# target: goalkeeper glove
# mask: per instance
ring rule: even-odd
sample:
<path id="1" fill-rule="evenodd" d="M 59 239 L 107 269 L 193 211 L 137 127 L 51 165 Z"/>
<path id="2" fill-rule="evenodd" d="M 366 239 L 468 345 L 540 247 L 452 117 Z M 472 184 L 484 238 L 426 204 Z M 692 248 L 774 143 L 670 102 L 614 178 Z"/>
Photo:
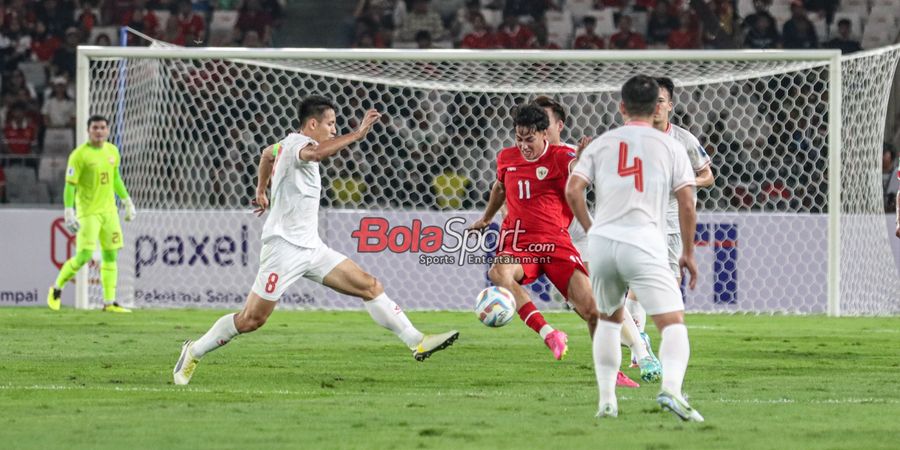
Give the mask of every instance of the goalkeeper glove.
<path id="1" fill-rule="evenodd" d="M 77 233 L 80 227 L 80 225 L 76 217 L 75 209 L 71 207 L 66 207 L 64 211 L 65 228 L 72 233 Z"/>
<path id="2" fill-rule="evenodd" d="M 124 221 L 128 222 L 132 221 L 136 215 L 136 210 L 133 201 L 129 198 L 125 198 L 122 202 L 125 208 L 125 212 Z"/>

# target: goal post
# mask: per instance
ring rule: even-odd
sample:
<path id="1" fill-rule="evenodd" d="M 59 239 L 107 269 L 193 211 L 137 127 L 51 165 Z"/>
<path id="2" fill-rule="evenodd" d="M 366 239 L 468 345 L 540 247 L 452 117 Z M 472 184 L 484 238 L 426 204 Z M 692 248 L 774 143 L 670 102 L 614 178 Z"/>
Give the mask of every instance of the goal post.
<path id="1" fill-rule="evenodd" d="M 556 96 L 570 111 L 564 139 L 598 134 L 617 125 L 618 88 L 634 73 L 673 77 L 676 86 L 674 122 L 694 132 L 712 153 L 716 185 L 698 191 L 698 242 L 703 246 L 701 294 L 687 293 L 688 310 L 719 312 L 774 312 L 846 314 L 897 314 L 899 286 L 884 227 L 884 214 L 873 199 L 887 99 L 900 48 L 891 47 L 846 58 L 835 50 L 785 51 L 529 51 L 276 49 L 80 46 L 78 53 L 78 124 L 94 113 L 124 118 L 123 175 L 143 215 L 125 229 L 126 246 L 120 267 L 120 297 L 138 306 L 236 306 L 254 278 L 259 225 L 246 218 L 259 150 L 295 129 L 295 103 L 303 95 L 320 93 L 336 99 L 339 133 L 349 131 L 364 108 L 379 106 L 387 116 L 364 144 L 323 164 L 322 234 L 326 242 L 354 258 L 359 242 L 350 238 L 365 217 L 378 216 L 405 226 L 418 215 L 442 226 L 450 217 L 476 218 L 484 206 L 496 152 L 511 143 L 509 111 L 514 104 L 540 94 Z M 421 309 L 467 309 L 470 297 L 484 285 L 483 268 L 454 269 L 416 263 L 417 254 L 409 251 L 359 255 L 379 277 L 399 285 L 405 307 Z M 355 304 L 336 299 L 320 289 L 302 286 L 288 307 L 351 308 Z M 435 296 L 419 301 L 410 284 L 433 277 Z M 90 283 L 79 281 L 76 303 L 82 308 L 93 304 Z M 442 187 L 451 171 L 465 186 Z M 114 100 L 119 83 L 124 86 L 124 103 Z M 78 126 L 78 139 L 86 139 L 84 127 Z M 222 278 L 236 283 L 225 290 Z M 859 266 L 867 253 L 872 263 Z"/>

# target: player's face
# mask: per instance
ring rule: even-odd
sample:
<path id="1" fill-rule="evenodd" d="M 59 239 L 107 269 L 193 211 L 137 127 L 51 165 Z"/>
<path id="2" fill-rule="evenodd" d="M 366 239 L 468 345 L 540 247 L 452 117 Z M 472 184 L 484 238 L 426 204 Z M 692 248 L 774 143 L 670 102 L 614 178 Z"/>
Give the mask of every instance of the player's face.
<path id="1" fill-rule="evenodd" d="M 537 131 L 532 128 L 520 127 L 516 127 L 515 136 L 516 144 L 524 158 L 531 160 L 537 158 L 543 151 L 547 137 L 545 131 Z"/>
<path id="2" fill-rule="evenodd" d="M 546 135 L 548 142 L 556 145 L 561 143 L 561 132 L 563 128 L 563 122 L 557 118 L 555 114 L 551 108 L 543 108 L 548 116 L 550 124 L 546 131 Z"/>
<path id="3" fill-rule="evenodd" d="M 109 128 L 107 122 L 101 120 L 97 121 L 91 122 L 88 128 L 89 137 L 90 141 L 94 143 L 98 143 L 106 141 L 109 135 Z"/>
<path id="4" fill-rule="evenodd" d="M 670 95 L 667 89 L 660 89 L 659 92 L 657 113 L 653 116 L 654 125 L 659 126 L 667 125 L 668 123 L 670 113 L 673 108 L 673 104 L 671 100 Z"/>
<path id="5" fill-rule="evenodd" d="M 317 119 L 314 119 L 313 128 L 316 136 L 312 136 L 316 141 L 322 142 L 330 139 L 336 137 L 336 115 L 333 109 L 328 109 L 323 113 L 321 118 Z"/>

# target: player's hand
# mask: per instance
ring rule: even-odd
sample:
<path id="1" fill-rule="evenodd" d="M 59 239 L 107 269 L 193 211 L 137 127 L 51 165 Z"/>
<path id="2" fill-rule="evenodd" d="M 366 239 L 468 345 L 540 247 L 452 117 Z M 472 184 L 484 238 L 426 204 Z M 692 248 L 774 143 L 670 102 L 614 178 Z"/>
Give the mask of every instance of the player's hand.
<path id="1" fill-rule="evenodd" d="M 64 211 L 65 228 L 71 233 L 77 233 L 80 227 L 80 225 L 76 217 L 76 214 L 74 208 L 65 208 Z"/>
<path id="2" fill-rule="evenodd" d="M 576 148 L 576 159 L 580 158 L 581 155 L 584 149 L 592 142 L 593 138 L 588 136 L 586 136 L 581 138 Z"/>
<path id="3" fill-rule="evenodd" d="M 695 259 L 693 255 L 688 256 L 682 255 L 679 260 L 679 268 L 683 278 L 684 276 L 684 270 L 687 269 L 689 275 L 688 282 L 688 286 L 691 290 L 695 290 L 697 279 L 697 267 Z"/>
<path id="4" fill-rule="evenodd" d="M 467 230 L 471 230 L 480 231 L 484 229 L 490 225 L 491 221 L 488 220 L 484 218 L 480 218 L 467 228 Z"/>
<path id="5" fill-rule="evenodd" d="M 370 131 L 372 126 L 381 119 L 381 113 L 374 109 L 369 109 L 366 113 L 361 122 L 357 130 L 357 132 L 361 137 L 366 135 Z"/>
<path id="6" fill-rule="evenodd" d="M 259 217 L 261 217 L 269 207 L 269 201 L 265 192 L 257 193 L 257 198 L 252 201 L 252 205 L 255 206 L 254 213 Z"/>
<path id="7" fill-rule="evenodd" d="M 128 222 L 132 221 L 136 216 L 136 210 L 133 202 L 130 197 L 126 199 L 122 200 L 122 202 L 125 208 L 125 212 L 124 221 Z"/>

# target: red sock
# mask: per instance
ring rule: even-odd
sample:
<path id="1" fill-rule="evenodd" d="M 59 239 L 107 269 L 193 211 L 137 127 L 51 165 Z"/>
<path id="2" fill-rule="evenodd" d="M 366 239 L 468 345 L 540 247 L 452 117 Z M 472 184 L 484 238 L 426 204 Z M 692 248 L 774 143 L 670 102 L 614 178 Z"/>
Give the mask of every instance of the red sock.
<path id="1" fill-rule="evenodd" d="M 525 324 L 534 330 L 535 332 L 540 333 L 543 326 L 548 325 L 542 314 L 537 309 L 532 302 L 528 302 L 518 310 L 518 314 Z"/>

